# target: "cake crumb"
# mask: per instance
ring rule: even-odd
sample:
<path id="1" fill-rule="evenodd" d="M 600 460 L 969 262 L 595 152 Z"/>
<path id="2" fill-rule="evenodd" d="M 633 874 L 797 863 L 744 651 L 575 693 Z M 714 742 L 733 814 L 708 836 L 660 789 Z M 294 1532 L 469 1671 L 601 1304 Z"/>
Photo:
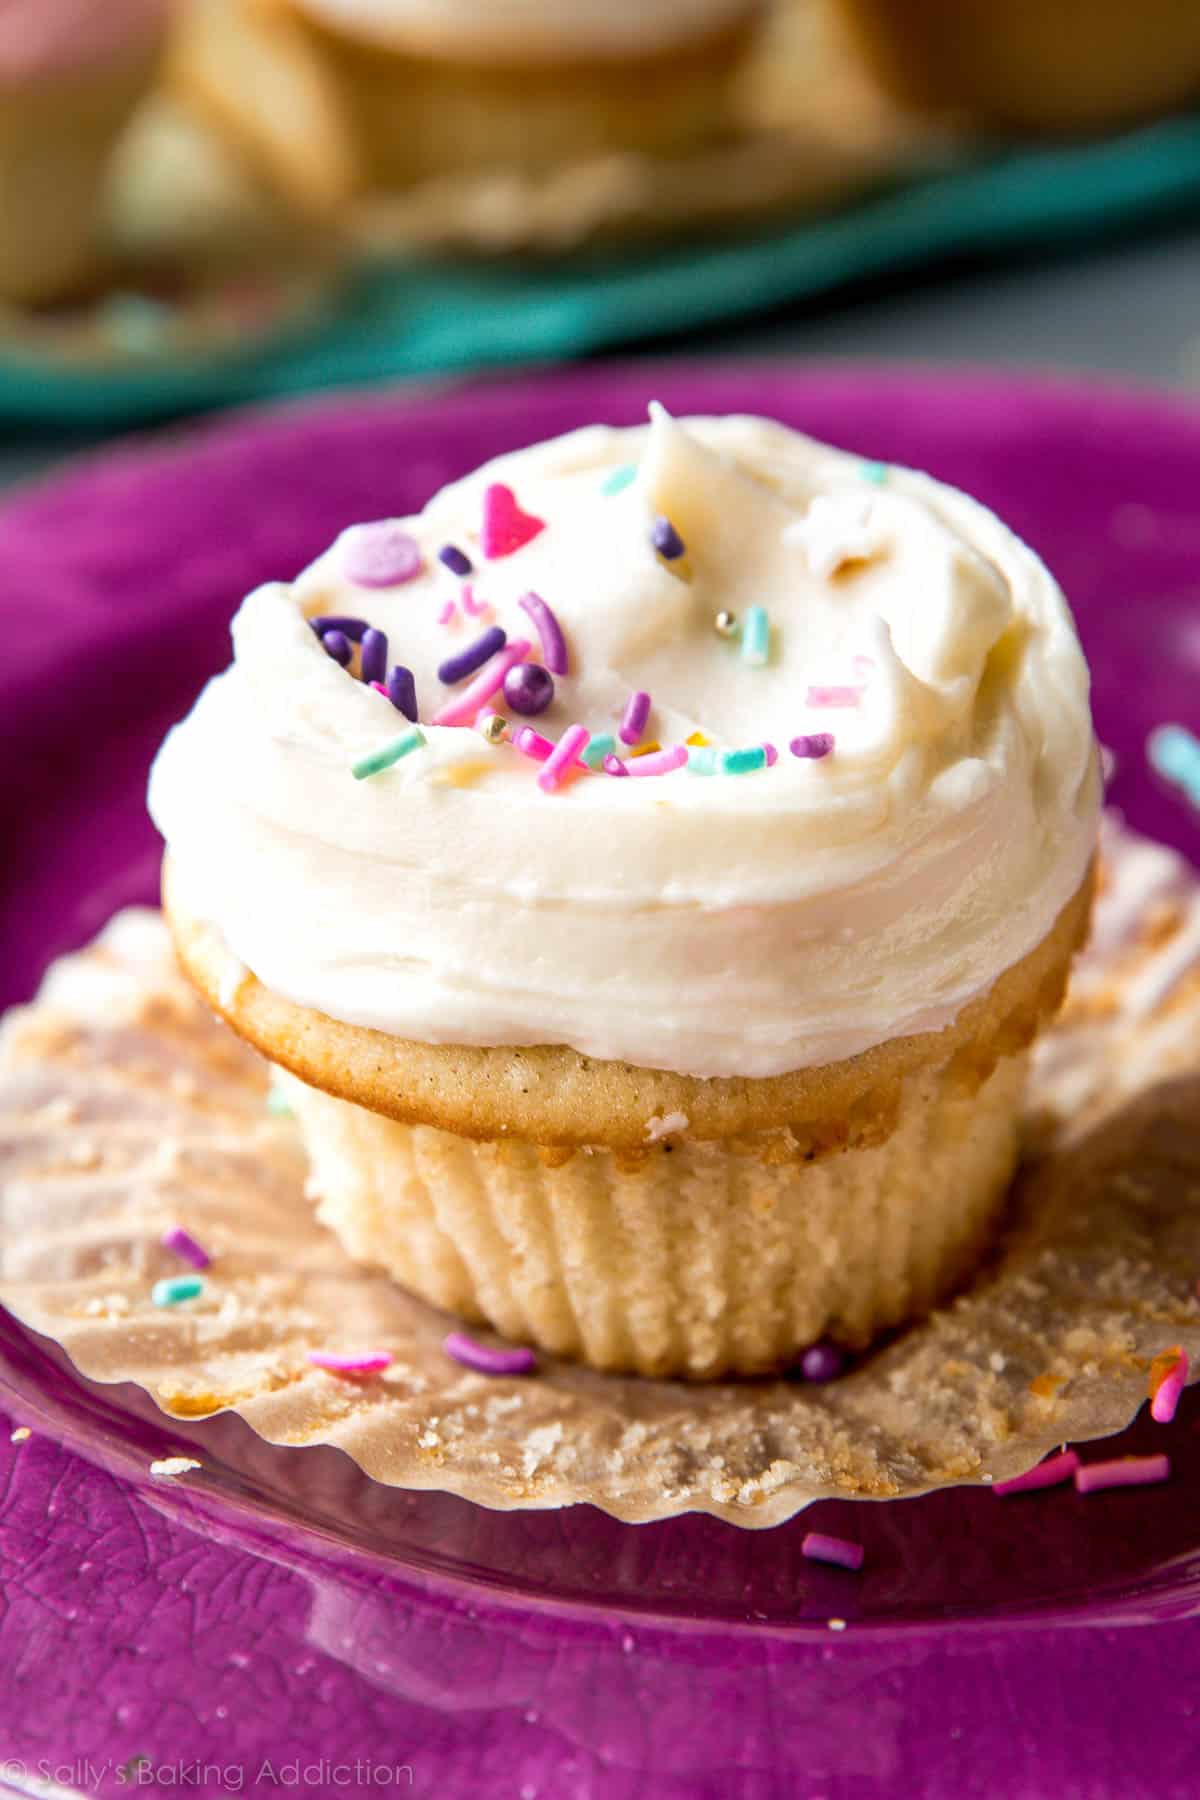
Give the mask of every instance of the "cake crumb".
<path id="1" fill-rule="evenodd" d="M 200 1461 L 184 1456 L 176 1456 L 152 1461 L 149 1467 L 149 1473 L 156 1477 L 174 1477 L 202 1467 Z"/>
<path id="2" fill-rule="evenodd" d="M 28 1440 L 32 1434 L 30 1428 L 22 1426 L 14 1429 L 10 1435 L 10 1442 L 15 1444 L 22 1443 Z"/>
<path id="3" fill-rule="evenodd" d="M 672 1112 L 665 1115 L 654 1115 L 646 1123 L 646 1142 L 656 1143 L 668 1136 L 681 1134 L 687 1130 L 690 1121 L 687 1115 L 681 1112 Z"/>

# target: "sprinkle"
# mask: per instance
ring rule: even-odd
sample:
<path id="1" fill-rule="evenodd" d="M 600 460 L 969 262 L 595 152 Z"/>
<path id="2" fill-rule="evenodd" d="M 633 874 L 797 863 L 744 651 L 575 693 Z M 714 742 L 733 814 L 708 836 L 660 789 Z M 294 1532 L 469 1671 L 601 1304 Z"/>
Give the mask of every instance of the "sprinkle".
<path id="1" fill-rule="evenodd" d="M 525 725 L 516 732 L 513 739 L 514 746 L 524 754 L 540 762 L 547 762 L 554 749 L 554 744 L 531 727 Z"/>
<path id="2" fill-rule="evenodd" d="M 836 1536 L 815 1532 L 807 1532 L 801 1540 L 801 1554 L 807 1559 L 836 1565 L 854 1571 L 862 1569 L 865 1555 L 864 1547 L 860 1544 Z"/>
<path id="3" fill-rule="evenodd" d="M 350 663 L 352 655 L 351 643 L 345 634 L 335 629 L 331 629 L 322 634 L 321 643 L 326 652 L 339 666 L 346 667 Z"/>
<path id="4" fill-rule="evenodd" d="M 184 1456 L 176 1456 L 152 1461 L 149 1465 L 150 1476 L 171 1478 L 202 1468 L 202 1464 L 196 1459 Z"/>
<path id="5" fill-rule="evenodd" d="M 386 634 L 378 629 L 369 629 L 362 638 L 360 661 L 361 677 L 364 682 L 384 682 L 387 670 L 388 642 Z"/>
<path id="6" fill-rule="evenodd" d="M 637 744 L 642 737 L 651 707 L 651 698 L 648 692 L 637 690 L 632 693 L 624 711 L 618 734 L 622 742 L 629 746 Z"/>
<path id="7" fill-rule="evenodd" d="M 415 724 L 418 719 L 418 710 L 414 678 L 411 670 L 403 665 L 394 665 L 387 678 L 386 694 L 391 704 L 411 722 Z"/>
<path id="8" fill-rule="evenodd" d="M 491 614 L 491 608 L 488 603 L 476 599 L 473 586 L 468 583 L 463 586 L 461 597 L 461 601 L 464 611 L 469 615 L 475 617 L 482 617 Z"/>
<path id="9" fill-rule="evenodd" d="M 476 727 L 487 742 L 497 744 L 503 741 L 508 729 L 508 721 L 503 715 L 492 711 L 484 711 L 476 721 Z"/>
<path id="10" fill-rule="evenodd" d="M 689 751 L 685 745 L 677 745 L 660 751 L 631 758 L 624 766 L 630 776 L 658 776 L 667 774 L 685 765 L 688 761 Z"/>
<path id="11" fill-rule="evenodd" d="M 1151 1400 L 1151 1415 L 1156 1422 L 1169 1423 L 1174 1419 L 1179 1399 L 1188 1380 L 1189 1360 L 1186 1352 L 1178 1345 L 1153 1358 L 1149 1380 L 1149 1393 Z"/>
<path id="12" fill-rule="evenodd" d="M 1076 1489 L 1081 1495 L 1114 1487 L 1150 1485 L 1166 1481 L 1170 1474 L 1169 1458 L 1164 1454 L 1141 1457 L 1128 1457 L 1100 1463 L 1082 1465 L 1075 1471 L 1074 1480 Z"/>
<path id="13" fill-rule="evenodd" d="M 495 560 L 512 554 L 539 534 L 545 527 L 544 521 L 521 510 L 511 489 L 502 484 L 493 483 L 484 490 L 482 506 L 481 546 L 486 559 Z"/>
<path id="14" fill-rule="evenodd" d="M 204 1281 L 197 1275 L 164 1278 L 156 1282 L 151 1290 L 151 1301 L 156 1306 L 163 1307 L 172 1306 L 199 1297 L 204 1291 Z"/>
<path id="15" fill-rule="evenodd" d="M 625 777 L 629 775 L 629 769 L 626 763 L 616 754 L 609 754 L 604 757 L 603 766 L 605 772 L 614 777 Z"/>
<path id="16" fill-rule="evenodd" d="M 828 1629 L 835 1632 L 841 1632 L 847 1630 L 847 1620 L 837 1617 L 831 1617 L 826 1621 Z"/>
<path id="17" fill-rule="evenodd" d="M 473 565 L 469 557 L 457 546 L 448 542 L 437 551 L 438 559 L 451 573 L 460 578 L 468 577 L 473 572 Z"/>
<path id="18" fill-rule="evenodd" d="M 527 640 L 513 640 L 493 658 L 467 687 L 433 714 L 432 724 L 437 725 L 454 725 L 465 724 L 473 720 L 483 705 L 501 688 L 508 670 L 528 657 L 532 645 Z"/>
<path id="19" fill-rule="evenodd" d="M 848 685 L 810 685 L 807 690 L 806 703 L 811 708 L 842 708 L 859 706 L 862 689 Z"/>
<path id="20" fill-rule="evenodd" d="M 680 559 L 685 553 L 685 545 L 677 530 L 668 518 L 660 516 L 655 519 L 651 532 L 651 542 L 658 555 L 668 562 Z"/>
<path id="21" fill-rule="evenodd" d="M 277 1117 L 293 1117 L 293 1111 L 283 1091 L 273 1085 L 268 1091 L 266 1099 L 266 1105 L 268 1113 Z"/>
<path id="22" fill-rule="evenodd" d="M 602 494 L 609 497 L 617 495 L 629 486 L 636 479 L 637 471 L 636 465 L 626 464 L 619 466 L 610 473 L 603 482 L 601 489 Z"/>
<path id="23" fill-rule="evenodd" d="M 862 479 L 875 486 L 880 486 L 886 483 L 889 471 L 888 465 L 884 462 L 869 460 L 865 460 L 859 464 L 859 472 Z"/>
<path id="24" fill-rule="evenodd" d="M 765 742 L 762 747 L 764 751 L 766 760 L 766 767 L 774 767 L 778 760 L 778 752 L 774 744 L 769 742 Z"/>
<path id="25" fill-rule="evenodd" d="M 867 680 L 877 666 L 874 658 L 864 654 L 855 654 L 852 659 L 852 666 L 856 675 L 862 680 Z"/>
<path id="26" fill-rule="evenodd" d="M 452 599 L 447 599 L 444 603 L 437 616 L 437 622 L 444 626 L 449 624 L 457 615 L 457 609 L 456 602 Z"/>
<path id="27" fill-rule="evenodd" d="M 483 632 L 479 638 L 452 657 L 445 660 L 437 667 L 438 680 L 445 685 L 453 685 L 471 675 L 506 645 L 507 633 L 497 625 Z"/>
<path id="28" fill-rule="evenodd" d="M 501 1348 L 483 1344 L 459 1330 L 448 1334 L 443 1341 L 443 1351 L 454 1360 L 480 1373 L 492 1375 L 519 1375 L 531 1372 L 536 1366 L 536 1356 L 531 1349 L 523 1347 Z"/>
<path id="29" fill-rule="evenodd" d="M 368 622 L 358 617 L 335 615 L 319 615 L 306 620 L 319 638 L 327 630 L 337 630 L 353 642 L 360 642 L 364 634 L 369 628 Z"/>
<path id="30" fill-rule="evenodd" d="M 578 723 L 567 727 L 545 763 L 537 779 L 539 787 L 546 793 L 554 792 L 560 787 L 572 765 L 576 763 L 589 740 L 589 734 L 586 728 Z"/>
<path id="31" fill-rule="evenodd" d="M 1070 1480 L 1081 1466 L 1075 1450 L 1066 1450 L 1053 1455 L 1035 1467 L 1017 1476 L 992 1485 L 992 1492 L 1001 1497 L 1026 1493 L 1062 1484 Z"/>
<path id="32" fill-rule="evenodd" d="M 1179 724 L 1168 724 L 1156 728 L 1147 739 L 1147 755 L 1152 767 L 1163 777 L 1181 787 L 1193 804 L 1200 806 L 1200 741 L 1189 731 Z"/>
<path id="33" fill-rule="evenodd" d="M 835 740 L 831 733 L 817 733 L 798 736 L 790 741 L 789 749 L 794 756 L 804 759 L 822 759 L 834 750 Z"/>
<path id="34" fill-rule="evenodd" d="M 385 1350 L 372 1350 L 357 1352 L 339 1352 L 320 1350 L 311 1350 L 306 1353 L 306 1360 L 312 1365 L 332 1373 L 351 1375 L 373 1374 L 387 1368 L 393 1361 L 392 1353 Z"/>
<path id="35" fill-rule="evenodd" d="M 555 692 L 554 680 L 548 669 L 534 663 L 522 662 L 508 671 L 503 682 L 504 697 L 511 710 L 525 717 L 535 716 L 546 710 L 553 700 Z"/>
<path id="36" fill-rule="evenodd" d="M 422 566 L 421 550 L 415 539 L 393 519 L 352 526 L 342 533 L 340 544 L 342 573 L 355 585 L 374 589 L 387 588 L 407 582 L 418 574 Z"/>
<path id="37" fill-rule="evenodd" d="M 615 752 L 616 740 L 612 734 L 605 733 L 592 736 L 583 754 L 583 761 L 590 769 L 599 770 L 602 766 L 606 757 Z"/>
<path id="38" fill-rule="evenodd" d="M 649 739 L 632 749 L 630 753 L 632 758 L 638 758 L 656 754 L 663 748 L 657 740 Z"/>
<path id="39" fill-rule="evenodd" d="M 756 771 L 766 766 L 767 760 L 765 746 L 756 746 L 747 748 L 721 752 L 720 763 L 722 773 L 732 775 L 742 774 Z"/>
<path id="40" fill-rule="evenodd" d="M 770 626 L 766 610 L 760 606 L 752 606 L 747 611 L 743 628 L 741 650 L 743 659 L 748 665 L 756 667 L 765 666 L 769 658 L 770 644 Z"/>
<path id="41" fill-rule="evenodd" d="M 821 1383 L 834 1379 L 841 1374 L 844 1367 L 844 1355 L 836 1346 L 828 1343 L 819 1343 L 809 1347 L 800 1358 L 799 1367 L 800 1374 L 806 1381 Z"/>
<path id="42" fill-rule="evenodd" d="M 192 1267 L 198 1270 L 209 1266 L 212 1259 L 208 1252 L 182 1226 L 174 1225 L 162 1234 L 160 1241 L 164 1249 L 179 1256 Z"/>
<path id="43" fill-rule="evenodd" d="M 424 734 L 419 727 L 415 726 L 389 744 L 355 762 L 351 770 L 354 779 L 361 780 L 382 772 L 427 742 Z"/>
<path id="44" fill-rule="evenodd" d="M 31 1428 L 22 1426 L 14 1429 L 10 1435 L 10 1442 L 15 1443 L 22 1443 L 28 1440 L 32 1436 Z"/>
<path id="45" fill-rule="evenodd" d="M 732 637 L 737 634 L 738 626 L 737 617 L 732 611 L 722 610 L 715 615 L 714 622 L 714 627 L 718 634 L 724 637 Z"/>
<path id="46" fill-rule="evenodd" d="M 689 747 L 707 747 L 710 741 L 706 735 L 700 731 L 695 731 L 689 735 L 685 741 Z"/>
<path id="47" fill-rule="evenodd" d="M 533 592 L 526 592 L 517 603 L 527 613 L 539 633 L 545 665 L 555 675 L 564 676 L 569 673 L 568 653 L 563 632 L 552 610 L 540 596 Z"/>
<path id="48" fill-rule="evenodd" d="M 707 746 L 688 746 L 688 772 L 703 776 L 715 776 L 718 771 L 718 753 L 714 748 Z"/>

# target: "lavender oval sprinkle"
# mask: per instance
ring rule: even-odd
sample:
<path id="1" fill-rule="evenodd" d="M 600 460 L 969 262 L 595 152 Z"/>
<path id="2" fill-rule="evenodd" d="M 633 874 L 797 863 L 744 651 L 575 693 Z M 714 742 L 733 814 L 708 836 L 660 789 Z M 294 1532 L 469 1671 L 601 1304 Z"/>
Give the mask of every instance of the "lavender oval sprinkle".
<path id="1" fill-rule="evenodd" d="M 365 632 L 362 640 L 360 662 L 361 677 L 364 682 L 383 682 L 386 677 L 388 653 L 388 641 L 386 633 L 373 628 Z"/>
<path id="2" fill-rule="evenodd" d="M 160 1240 L 163 1248 L 177 1255 L 195 1269 L 203 1269 L 209 1266 L 212 1260 L 210 1254 L 182 1226 L 174 1225 L 164 1232 Z"/>
<path id="3" fill-rule="evenodd" d="M 438 680 L 447 685 L 455 684 L 473 673 L 505 646 L 507 640 L 506 631 L 494 625 L 463 650 L 440 664 L 437 670 Z"/>
<path id="4" fill-rule="evenodd" d="M 441 547 L 437 553 L 439 561 L 453 574 L 461 579 L 472 573 L 473 565 L 470 558 L 457 546 L 450 542 Z"/>
<path id="5" fill-rule="evenodd" d="M 536 1356 L 531 1349 L 523 1347 L 504 1349 L 482 1344 L 462 1332 L 455 1331 L 448 1334 L 443 1341 L 443 1349 L 452 1359 L 480 1373 L 492 1375 L 519 1375 L 531 1372 L 536 1366 Z"/>
<path id="6" fill-rule="evenodd" d="M 351 660 L 352 650 L 348 637 L 340 630 L 331 629 L 322 634 L 321 643 L 327 654 L 342 667 L 346 667 Z"/>
<path id="7" fill-rule="evenodd" d="M 386 588 L 404 583 L 416 576 L 422 565 L 421 550 L 415 539 L 395 520 L 384 520 L 349 527 L 341 536 L 341 565 L 346 578 L 359 587 Z"/>
<path id="8" fill-rule="evenodd" d="M 555 675 L 564 676 L 569 673 L 569 661 L 565 639 L 560 625 L 551 609 L 539 595 L 531 591 L 522 596 L 518 603 L 530 618 L 539 633 L 545 666 Z"/>
<path id="9" fill-rule="evenodd" d="M 833 751 L 835 742 L 833 735 L 828 732 L 799 736 L 791 740 L 789 748 L 794 756 L 804 759 L 819 759 L 828 755 Z"/>
<path id="10" fill-rule="evenodd" d="M 387 676 L 386 687 L 389 702 L 411 722 L 416 723 L 419 719 L 414 677 L 411 670 L 401 665 L 395 665 Z"/>
<path id="11" fill-rule="evenodd" d="M 307 622 L 319 638 L 328 630 L 339 630 L 346 638 L 353 642 L 360 642 L 364 634 L 369 628 L 368 622 L 358 617 L 335 615 L 319 615 L 310 618 Z"/>
<path id="12" fill-rule="evenodd" d="M 685 553 L 685 544 L 670 520 L 662 515 L 655 519 L 651 534 L 651 542 L 656 552 L 666 561 L 679 560 Z"/>

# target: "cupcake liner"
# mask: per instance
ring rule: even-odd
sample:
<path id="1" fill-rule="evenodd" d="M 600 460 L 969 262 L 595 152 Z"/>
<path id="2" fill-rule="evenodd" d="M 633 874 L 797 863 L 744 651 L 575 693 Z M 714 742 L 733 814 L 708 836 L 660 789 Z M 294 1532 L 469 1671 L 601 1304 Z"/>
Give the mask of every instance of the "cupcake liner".
<path id="1" fill-rule="evenodd" d="M 0 1298 L 21 1321 L 59 1342 L 86 1377 L 140 1384 L 168 1415 L 191 1419 L 232 1408 L 270 1443 L 339 1445 L 374 1479 L 401 1487 L 439 1489 L 502 1509 L 589 1503 L 630 1522 L 701 1510 L 747 1527 L 773 1526 L 820 1497 L 890 1498 L 1019 1474 L 1060 1442 L 1110 1435 L 1143 1403 L 1151 1359 L 1173 1344 L 1200 1358 L 1200 888 L 1176 857 L 1110 827 L 1095 946 L 1078 968 L 1064 1017 L 1036 1051 L 1029 1123 L 1038 1155 L 1014 1190 L 1012 1225 L 995 1260 L 967 1293 L 824 1387 L 780 1380 L 693 1386 L 605 1375 L 542 1356 L 533 1375 L 488 1377 L 458 1365 L 441 1348 L 451 1320 L 350 1260 L 303 1199 L 306 1170 L 292 1123 L 267 1111 L 267 1067 L 209 1015 L 172 967 L 165 929 L 155 914 L 122 913 L 90 949 L 53 967 L 35 1006 L 12 1013 L 0 1038 Z M 190 1270 L 159 1241 L 180 1224 L 213 1256 L 199 1298 L 156 1306 L 154 1283 Z M 347 1378 L 312 1366 L 308 1351 L 381 1349 L 393 1356 L 382 1374 Z"/>

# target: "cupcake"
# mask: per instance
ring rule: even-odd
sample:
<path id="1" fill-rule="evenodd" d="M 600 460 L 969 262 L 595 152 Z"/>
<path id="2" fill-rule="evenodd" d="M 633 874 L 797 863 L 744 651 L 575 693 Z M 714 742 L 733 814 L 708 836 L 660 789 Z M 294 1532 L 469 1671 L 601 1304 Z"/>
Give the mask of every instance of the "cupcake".
<path id="1" fill-rule="evenodd" d="M 859 460 L 761 418 L 674 419 L 655 406 L 648 429 L 589 428 L 497 460 L 436 496 L 419 518 L 353 526 L 295 582 L 253 592 L 234 619 L 234 660 L 162 746 L 151 777 L 150 808 L 166 841 L 165 910 L 184 969 L 217 1010 L 286 1074 L 322 1216 L 353 1254 L 447 1311 L 600 1368 L 699 1378 L 776 1369 L 822 1338 L 855 1347 L 928 1310 L 970 1274 L 996 1233 L 1018 1149 L 1017 1118 L 1030 1042 L 1057 1007 L 1088 916 L 1099 785 L 1085 666 L 1062 594 L 1035 555 L 979 504 L 925 476 Z"/>
<path id="2" fill-rule="evenodd" d="M 96 225 L 110 150 L 154 76 L 166 19 L 167 0 L 0 0 L 0 299 L 26 304 L 59 300 L 86 285 L 100 267 Z"/>

